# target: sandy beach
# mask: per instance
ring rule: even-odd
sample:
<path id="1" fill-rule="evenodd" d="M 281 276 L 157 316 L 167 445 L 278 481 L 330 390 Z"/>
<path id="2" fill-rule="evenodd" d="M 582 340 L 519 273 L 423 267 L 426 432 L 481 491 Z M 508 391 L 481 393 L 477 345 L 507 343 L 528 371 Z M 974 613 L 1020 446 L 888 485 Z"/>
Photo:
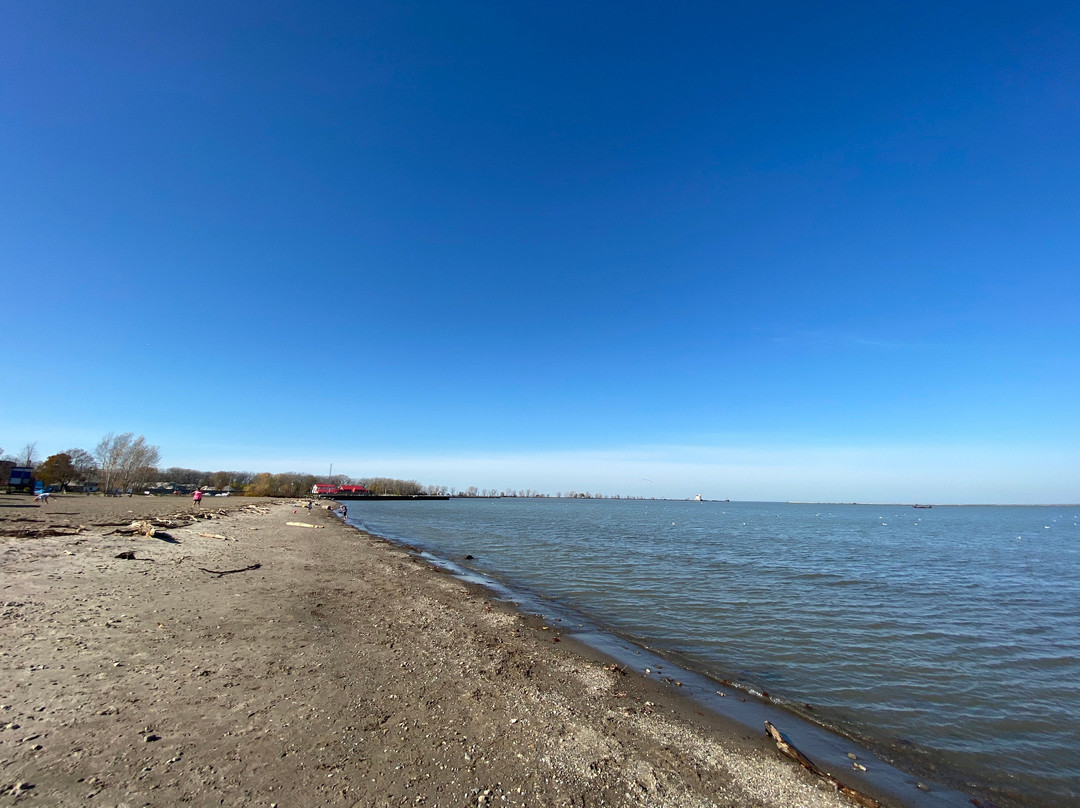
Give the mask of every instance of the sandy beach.
<path id="1" fill-rule="evenodd" d="M 665 685 L 620 669 L 560 636 L 557 626 L 548 626 L 419 561 L 411 552 L 345 525 L 321 503 L 309 512 L 300 502 L 241 498 L 205 500 L 198 514 L 188 498 L 60 496 L 40 506 L 30 496 L 0 496 L 0 805 L 117 806 L 223 805 L 300 806 L 848 806 L 857 804 L 779 753 L 770 739 L 703 712 Z M 154 520 L 132 535 L 112 532 L 139 520 Z"/>

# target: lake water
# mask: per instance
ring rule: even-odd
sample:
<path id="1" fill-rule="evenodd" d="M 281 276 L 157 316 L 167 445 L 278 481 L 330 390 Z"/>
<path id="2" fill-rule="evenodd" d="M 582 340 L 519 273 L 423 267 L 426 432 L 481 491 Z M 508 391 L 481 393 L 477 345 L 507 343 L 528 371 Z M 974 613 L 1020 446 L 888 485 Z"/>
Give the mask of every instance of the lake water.
<path id="1" fill-rule="evenodd" d="M 349 502 L 350 522 L 392 540 L 405 542 L 470 570 L 545 613 L 608 629 L 643 671 L 651 651 L 699 677 L 691 695 L 704 698 L 728 679 L 856 742 L 924 782 L 989 797 L 999 805 L 1048 806 L 1080 805 L 1080 507 L 934 507 L 554 499 L 456 499 L 448 501 Z M 935 804 L 913 790 L 912 804 Z M 968 804 L 954 793 L 939 804 Z"/>

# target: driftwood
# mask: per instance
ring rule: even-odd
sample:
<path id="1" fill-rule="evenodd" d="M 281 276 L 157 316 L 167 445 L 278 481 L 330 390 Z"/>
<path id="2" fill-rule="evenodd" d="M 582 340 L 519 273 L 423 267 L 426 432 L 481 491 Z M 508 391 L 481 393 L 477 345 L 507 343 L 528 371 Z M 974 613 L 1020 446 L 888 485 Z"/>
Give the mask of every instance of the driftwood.
<path id="1" fill-rule="evenodd" d="M 156 527 L 173 528 L 185 527 L 191 524 L 192 520 L 179 515 L 171 517 L 153 517 L 146 520 Z"/>
<path id="2" fill-rule="evenodd" d="M 246 504 L 230 510 L 225 508 L 206 508 L 196 511 L 178 511 L 170 515 L 149 517 L 132 521 L 99 520 L 89 521 L 87 525 L 46 525 L 44 519 L 32 517 L 15 517 L 5 520 L 7 524 L 0 525 L 0 538 L 17 538 L 28 539 L 70 535 L 77 535 L 85 531 L 97 528 L 116 528 L 102 535 L 138 535 L 170 541 L 176 541 L 158 529 L 175 529 L 190 526 L 196 521 L 220 518 L 235 513 L 247 513 L 268 514 L 271 510 L 264 505 Z M 36 526 L 16 527 L 12 522 L 37 522 Z M 225 538 L 215 534 L 200 534 L 216 538 Z"/>
<path id="3" fill-rule="evenodd" d="M 776 743 L 778 748 L 782 753 L 791 758 L 815 774 L 822 776 L 827 776 L 808 758 L 802 753 L 773 725 L 766 720 L 765 727 L 767 732 L 773 739 Z"/>
<path id="4" fill-rule="evenodd" d="M 211 519 L 229 516 L 230 513 L 227 509 L 221 508 L 215 509 L 200 509 L 192 511 L 189 515 L 195 518 Z"/>
<path id="5" fill-rule="evenodd" d="M 764 721 L 765 727 L 768 735 L 775 741 L 780 752 L 791 758 L 815 775 L 824 779 L 838 791 L 866 808 L 881 808 L 879 802 L 868 796 L 861 793 L 842 783 L 830 774 L 821 770 L 808 758 L 801 752 L 769 721 Z"/>
<path id="6" fill-rule="evenodd" d="M 261 568 L 261 563 L 256 563 L 244 568 L 220 571 L 218 570 L 213 570 L 197 567 L 201 571 L 219 576 L 220 577 L 229 574 L 239 573 L 254 570 Z"/>
<path id="7" fill-rule="evenodd" d="M 229 537 L 220 534 L 206 533 L 201 532 L 197 534 L 202 537 L 212 538 L 226 541 L 231 540 Z"/>
<path id="8" fill-rule="evenodd" d="M 146 520 L 137 520 L 125 527 L 120 527 L 103 535 L 111 535 L 116 534 L 138 536 L 146 538 L 153 538 L 175 544 L 180 544 L 177 540 L 173 538 L 167 533 L 158 529 L 160 525 L 155 524 L 156 521 Z"/>
<path id="9" fill-rule="evenodd" d="M 313 525 L 313 524 L 302 522 L 293 522 L 291 521 L 286 523 L 287 525 L 307 528 L 318 529 L 323 529 L 324 526 Z"/>
<path id="10" fill-rule="evenodd" d="M 192 519 L 183 514 L 176 514 L 170 517 L 149 517 L 130 523 L 145 522 L 157 527 L 170 528 L 176 528 L 185 527 L 192 524 Z M 129 526 L 127 522 L 107 521 L 92 522 L 92 526 L 101 527 L 113 527 L 118 526 L 122 527 Z"/>
<path id="11" fill-rule="evenodd" d="M 150 538 L 155 536 L 156 528 L 149 520 L 134 520 L 128 526 L 119 527 L 105 535 L 119 534 L 126 535 L 139 535 Z"/>
<path id="12" fill-rule="evenodd" d="M 82 526 L 75 527 L 67 526 L 47 526 L 45 527 L 30 527 L 24 528 L 0 527 L 0 537 L 9 538 L 39 538 L 69 535 L 77 535 L 86 529 Z"/>

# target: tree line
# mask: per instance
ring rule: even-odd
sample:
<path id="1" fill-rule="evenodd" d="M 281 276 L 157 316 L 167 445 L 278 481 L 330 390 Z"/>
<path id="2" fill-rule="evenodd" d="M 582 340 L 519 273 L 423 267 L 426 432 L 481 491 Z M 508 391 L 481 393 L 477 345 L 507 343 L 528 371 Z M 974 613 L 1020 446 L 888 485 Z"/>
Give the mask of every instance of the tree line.
<path id="1" fill-rule="evenodd" d="M 416 481 L 382 477 L 317 476 L 303 472 L 259 473 L 240 471 L 205 471 L 179 467 L 159 468 L 161 455 L 159 447 L 149 444 L 143 436 L 128 432 L 120 434 L 109 433 L 102 438 L 91 452 L 77 447 L 51 456 L 39 464 L 36 443 L 29 443 L 16 454 L 6 454 L 0 448 L 0 460 L 34 468 L 34 477 L 46 486 L 57 486 L 63 489 L 92 484 L 104 492 L 125 491 L 142 492 L 158 485 L 172 486 L 183 490 L 210 489 L 254 496 L 281 497 L 300 497 L 309 495 L 317 483 L 329 482 L 336 485 L 362 485 L 372 494 L 384 496 L 523 497 L 544 497 L 548 495 L 530 489 L 514 490 L 482 489 L 472 486 L 459 491 L 452 487 L 422 484 Z M 570 492 L 555 495 L 576 498 L 605 498 L 602 494 Z"/>
<path id="2" fill-rule="evenodd" d="M 16 456 L 4 454 L 0 449 L 0 459 L 33 468 L 35 478 L 45 485 L 66 488 L 91 482 L 107 491 L 133 489 L 143 487 L 157 477 L 161 454 L 159 447 L 150 445 L 142 435 L 136 436 L 131 432 L 120 434 L 109 433 L 102 438 L 92 452 L 77 447 L 48 457 L 41 463 L 37 462 L 36 442 L 28 443 Z"/>
<path id="3" fill-rule="evenodd" d="M 0 448 L 0 459 L 34 469 L 34 477 L 45 486 L 56 486 L 64 490 L 91 485 L 103 492 L 140 492 L 161 486 L 170 486 L 186 490 L 201 489 L 226 490 L 250 496 L 297 497 L 309 495 L 317 483 L 327 482 L 328 478 L 300 472 L 288 472 L 275 474 L 238 471 L 207 471 L 179 467 L 159 468 L 161 457 L 160 448 L 148 443 L 144 436 L 129 432 L 120 434 L 109 433 L 100 440 L 92 452 L 76 447 L 39 461 L 35 442 L 27 444 L 17 455 L 6 454 Z M 343 475 L 334 475 L 328 481 L 337 485 L 363 485 L 371 494 L 406 496 L 445 494 L 449 491 L 445 486 L 423 485 L 416 481 L 383 477 L 353 478 Z"/>

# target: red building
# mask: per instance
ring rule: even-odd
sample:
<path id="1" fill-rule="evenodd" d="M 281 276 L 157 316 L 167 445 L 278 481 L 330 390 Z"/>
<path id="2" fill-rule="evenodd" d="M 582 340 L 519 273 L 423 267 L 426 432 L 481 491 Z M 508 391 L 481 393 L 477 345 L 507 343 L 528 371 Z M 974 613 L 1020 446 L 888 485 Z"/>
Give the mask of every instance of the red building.
<path id="1" fill-rule="evenodd" d="M 338 494 L 364 494 L 368 492 L 363 485 L 345 485 L 339 486 L 331 484 L 315 484 L 312 489 L 311 493 L 315 495 L 326 496 L 330 496 Z"/>

